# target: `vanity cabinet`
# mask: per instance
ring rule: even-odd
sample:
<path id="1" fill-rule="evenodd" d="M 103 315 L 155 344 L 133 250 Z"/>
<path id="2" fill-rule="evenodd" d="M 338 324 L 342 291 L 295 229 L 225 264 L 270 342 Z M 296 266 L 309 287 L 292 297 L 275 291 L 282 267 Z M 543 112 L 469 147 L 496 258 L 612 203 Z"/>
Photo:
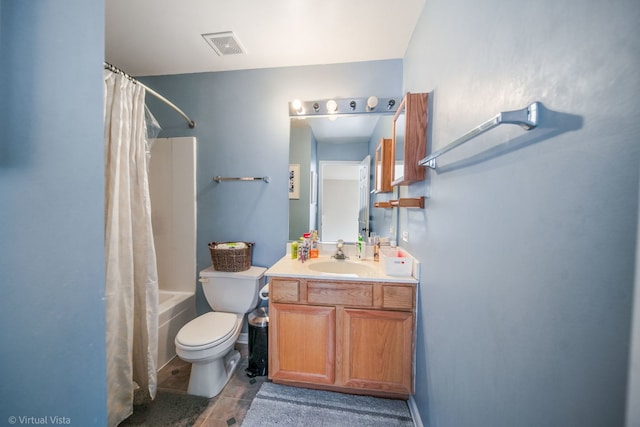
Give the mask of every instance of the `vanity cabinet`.
<path id="1" fill-rule="evenodd" d="M 406 398 L 413 393 L 413 377 L 415 336 L 415 305 L 416 285 L 411 283 L 366 282 L 337 281 L 301 278 L 297 279 L 271 277 L 270 284 L 269 315 L 269 376 L 273 382 L 352 393 L 385 397 Z"/>
<path id="2" fill-rule="evenodd" d="M 426 174 L 424 166 L 419 166 L 418 162 L 426 155 L 427 113 L 428 93 L 407 93 L 394 115 L 392 142 L 395 164 L 394 162 L 392 186 L 404 185 L 423 180 Z"/>
<path id="3" fill-rule="evenodd" d="M 382 138 L 376 150 L 375 155 L 374 189 L 374 193 L 383 193 L 392 191 L 393 168 L 394 166 L 392 139 L 390 138 Z"/>

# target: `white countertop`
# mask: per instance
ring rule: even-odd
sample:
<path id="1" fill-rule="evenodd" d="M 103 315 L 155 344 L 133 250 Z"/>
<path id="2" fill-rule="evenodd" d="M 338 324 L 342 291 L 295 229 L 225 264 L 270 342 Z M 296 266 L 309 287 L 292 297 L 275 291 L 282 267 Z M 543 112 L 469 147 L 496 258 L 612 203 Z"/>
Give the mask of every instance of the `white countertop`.
<path id="1" fill-rule="evenodd" d="M 407 283 L 418 283 L 417 279 L 412 276 L 390 276 L 385 273 L 383 263 L 370 260 L 349 259 L 348 262 L 353 263 L 360 263 L 368 266 L 372 269 L 367 272 L 356 275 L 348 274 L 325 273 L 312 270 L 308 267 L 315 263 L 324 262 L 334 262 L 339 263 L 344 261 L 334 259 L 329 256 L 322 255 L 318 258 L 307 259 L 304 263 L 296 259 L 291 259 L 291 255 L 286 255 L 264 273 L 266 276 L 277 277 L 298 277 L 316 279 L 345 280 L 352 281 L 373 281 L 384 282 Z M 414 273 L 417 267 L 414 261 Z"/>

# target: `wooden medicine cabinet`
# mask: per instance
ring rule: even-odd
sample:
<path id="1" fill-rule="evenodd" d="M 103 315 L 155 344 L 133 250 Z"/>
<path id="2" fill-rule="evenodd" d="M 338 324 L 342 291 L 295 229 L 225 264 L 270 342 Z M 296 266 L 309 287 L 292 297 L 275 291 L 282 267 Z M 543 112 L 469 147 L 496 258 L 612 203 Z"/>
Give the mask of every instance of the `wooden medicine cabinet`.
<path id="1" fill-rule="evenodd" d="M 407 93 L 394 116 L 393 123 L 392 151 L 394 155 L 394 162 L 392 186 L 408 184 L 425 179 L 425 167 L 417 164 L 426 155 L 427 111 L 428 93 Z"/>
<path id="2" fill-rule="evenodd" d="M 391 192 L 393 187 L 392 186 L 393 170 L 394 164 L 392 146 L 392 138 L 382 138 L 376 150 L 375 155 L 374 184 L 374 193 L 382 193 Z"/>

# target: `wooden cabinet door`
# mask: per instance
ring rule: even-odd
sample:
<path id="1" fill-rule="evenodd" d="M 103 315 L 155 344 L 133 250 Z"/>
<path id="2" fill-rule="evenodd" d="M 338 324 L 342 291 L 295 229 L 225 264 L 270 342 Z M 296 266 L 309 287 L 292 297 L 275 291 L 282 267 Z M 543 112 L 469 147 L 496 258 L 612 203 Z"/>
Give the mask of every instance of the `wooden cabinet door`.
<path id="1" fill-rule="evenodd" d="M 313 306 L 290 304 L 271 303 L 270 308 L 269 347 L 269 373 L 271 378 L 275 380 L 286 380 L 329 384 L 333 384 L 335 379 L 335 347 L 336 313 L 335 307 Z"/>
<path id="2" fill-rule="evenodd" d="M 412 312 L 404 312 L 358 309 L 344 309 L 342 333 L 342 381 L 344 385 L 350 387 L 409 394 L 413 393 L 413 339 L 414 317 Z"/>
<path id="3" fill-rule="evenodd" d="M 426 155 L 428 93 L 407 93 L 396 112 L 393 121 L 392 150 L 395 161 L 393 171 L 393 186 L 410 184 L 424 179 L 426 175 L 424 166 L 419 166 L 418 161 Z"/>

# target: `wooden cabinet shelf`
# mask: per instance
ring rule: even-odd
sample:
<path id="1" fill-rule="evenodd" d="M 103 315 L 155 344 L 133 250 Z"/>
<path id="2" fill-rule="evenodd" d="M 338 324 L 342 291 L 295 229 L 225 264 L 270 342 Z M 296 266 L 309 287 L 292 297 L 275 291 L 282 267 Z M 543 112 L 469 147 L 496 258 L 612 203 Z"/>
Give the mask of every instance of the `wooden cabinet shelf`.
<path id="1" fill-rule="evenodd" d="M 272 277 L 270 281 L 269 370 L 269 378 L 277 383 L 376 396 L 406 399 L 414 391 L 413 376 L 415 344 L 415 333 L 416 285 L 411 283 L 357 282 Z"/>
<path id="2" fill-rule="evenodd" d="M 385 202 L 375 202 L 374 205 L 375 208 L 391 208 L 395 207 L 414 208 L 424 208 L 424 202 L 425 196 L 421 197 L 411 198 L 401 198 L 396 200 L 392 200 Z"/>

